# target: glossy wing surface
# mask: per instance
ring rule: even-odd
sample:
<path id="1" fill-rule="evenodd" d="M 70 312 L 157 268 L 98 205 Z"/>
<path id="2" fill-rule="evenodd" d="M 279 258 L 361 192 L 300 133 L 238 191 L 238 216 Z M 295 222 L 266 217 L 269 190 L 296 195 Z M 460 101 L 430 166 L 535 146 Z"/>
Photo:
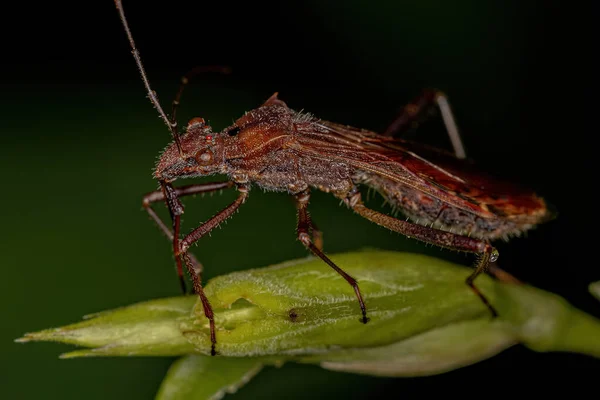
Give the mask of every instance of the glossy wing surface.
<path id="1" fill-rule="evenodd" d="M 346 162 L 356 168 L 361 169 L 409 186 L 458 208 L 474 213 L 484 218 L 502 217 L 507 218 L 537 218 L 547 213 L 544 201 L 532 192 L 512 184 L 495 179 L 476 170 L 470 162 L 458 159 L 450 153 L 423 145 L 394 138 L 387 137 L 368 131 L 324 121 L 312 121 L 311 123 L 299 124 L 294 146 L 297 151 L 319 157 Z"/>

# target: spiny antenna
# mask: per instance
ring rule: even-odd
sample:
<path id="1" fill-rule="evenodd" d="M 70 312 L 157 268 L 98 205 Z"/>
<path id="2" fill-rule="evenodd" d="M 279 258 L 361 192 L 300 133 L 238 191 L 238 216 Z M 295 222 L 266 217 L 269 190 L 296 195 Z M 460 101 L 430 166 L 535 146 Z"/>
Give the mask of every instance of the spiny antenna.
<path id="1" fill-rule="evenodd" d="M 137 49 L 127 22 L 121 0 L 114 0 L 129 41 L 135 61 L 140 72 L 150 100 L 159 113 L 161 117 L 168 127 L 177 146 L 181 158 L 184 157 L 179 135 L 176 133 L 177 121 L 170 121 L 161 106 L 155 91 L 151 89 L 150 85 L 141 60 L 139 53 Z"/>

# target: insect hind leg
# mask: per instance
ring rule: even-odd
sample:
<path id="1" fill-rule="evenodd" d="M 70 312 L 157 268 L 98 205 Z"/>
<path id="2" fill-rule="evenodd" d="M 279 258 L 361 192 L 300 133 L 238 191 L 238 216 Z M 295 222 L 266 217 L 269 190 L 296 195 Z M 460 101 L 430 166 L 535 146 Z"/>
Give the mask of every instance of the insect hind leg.
<path id="1" fill-rule="evenodd" d="M 489 309 L 493 317 L 497 317 L 498 313 L 488 300 L 478 288 L 474 285 L 474 281 L 476 277 L 483 273 L 487 271 L 489 264 L 497 259 L 497 250 L 496 252 L 488 253 L 487 252 L 482 254 L 475 267 L 475 271 L 466 279 L 466 283 Z"/>
<path id="2" fill-rule="evenodd" d="M 426 118 L 436 106 L 440 112 L 447 132 L 455 153 L 456 157 L 462 159 L 466 158 L 466 152 L 461 138 L 460 133 L 447 97 L 442 91 L 434 89 L 426 89 L 415 99 L 403 108 L 399 114 L 383 133 L 384 136 L 395 136 L 408 129 L 416 123 L 420 122 Z"/>
<path id="3" fill-rule="evenodd" d="M 456 234 L 398 219 L 378 212 L 368 208 L 363 204 L 359 190 L 355 188 L 344 196 L 340 196 L 347 206 L 364 218 L 381 226 L 409 237 L 445 248 L 472 253 L 479 255 L 479 259 L 475 267 L 475 271 L 466 279 L 466 283 L 482 301 L 487 307 L 495 318 L 498 314 L 497 312 L 484 295 L 474 284 L 475 278 L 487 270 L 490 263 L 496 261 L 499 255 L 498 251 L 487 242 L 473 238 Z"/>

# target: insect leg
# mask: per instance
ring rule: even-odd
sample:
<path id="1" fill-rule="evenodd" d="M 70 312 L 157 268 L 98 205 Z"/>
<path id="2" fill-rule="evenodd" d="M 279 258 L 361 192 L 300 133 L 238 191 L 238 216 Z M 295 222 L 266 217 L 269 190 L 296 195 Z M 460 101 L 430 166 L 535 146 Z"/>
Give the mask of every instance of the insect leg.
<path id="1" fill-rule="evenodd" d="M 437 92 L 436 101 L 442 115 L 443 120 L 454 150 L 456 157 L 460 159 L 466 159 L 466 152 L 452 111 L 446 95 L 441 92 Z"/>
<path id="2" fill-rule="evenodd" d="M 507 283 L 516 284 L 520 285 L 524 283 L 512 275 L 498 267 L 496 263 L 490 263 L 488 268 L 488 272 L 497 279 L 502 282 Z"/>
<path id="3" fill-rule="evenodd" d="M 414 101 L 404 107 L 400 113 L 396 118 L 388 127 L 383 134 L 385 136 L 394 136 L 403 131 L 405 131 L 415 123 L 422 121 L 426 115 L 431 113 L 433 107 L 437 105 L 441 113 L 443 121 L 452 144 L 456 157 L 464 159 L 466 154 L 455 119 L 446 95 L 442 91 L 431 89 L 426 89 Z"/>
<path id="4" fill-rule="evenodd" d="M 323 253 L 313 242 L 309 234 L 309 229 L 311 224 L 307 209 L 310 196 L 310 192 L 306 191 L 295 196 L 298 215 L 297 232 L 298 238 L 308 250 L 320 258 L 345 279 L 353 288 L 360 306 L 362 314 L 361 322 L 366 323 L 369 321 L 366 312 L 366 308 L 360 289 L 356 280 L 340 268 Z"/>
<path id="5" fill-rule="evenodd" d="M 185 252 L 180 255 L 184 260 L 189 273 L 191 275 L 195 293 L 199 295 L 203 308 L 204 314 L 209 321 L 211 344 L 211 354 L 212 356 L 216 355 L 216 336 L 214 318 L 214 314 L 209 301 L 204 292 L 202 284 L 201 274 L 195 274 L 193 262 L 188 252 Z"/>
<path id="6" fill-rule="evenodd" d="M 173 231 L 167 227 L 156 213 L 151 204 L 165 200 L 165 193 L 161 190 L 146 194 L 143 198 L 143 206 L 150 216 L 171 242 L 174 241 Z M 179 187 L 174 189 L 175 195 L 179 197 L 201 193 L 207 193 L 233 187 L 233 182 L 217 182 L 191 185 Z M 182 267 L 180 263 L 178 263 L 178 274 L 182 290 L 185 294 L 186 290 Z M 198 260 L 192 255 L 190 255 L 191 262 L 194 264 L 194 268 L 199 274 L 202 270 L 202 266 Z"/>
<path id="7" fill-rule="evenodd" d="M 424 119 L 425 115 L 431 113 L 434 106 L 435 90 L 428 89 L 423 91 L 420 95 L 411 102 L 403 107 L 394 120 L 390 124 L 384 132 L 383 136 L 396 136 L 408 130 L 415 124 Z"/>
<path id="8" fill-rule="evenodd" d="M 170 121 L 176 135 L 178 134 L 178 126 L 176 120 L 176 112 L 180 104 L 180 100 L 183 92 L 185 88 L 188 84 L 191 79 L 197 75 L 208 72 L 215 72 L 223 74 L 227 74 L 231 72 L 230 67 L 220 66 L 199 66 L 192 69 L 185 74 L 181 79 L 181 83 L 178 91 L 175 98 L 172 103 L 172 108 L 171 117 Z"/>
<path id="9" fill-rule="evenodd" d="M 216 355 L 215 346 L 216 348 L 216 336 L 214 319 L 214 315 L 210 304 L 204 293 L 200 275 L 194 273 L 194 267 L 188 253 L 189 247 L 227 219 L 243 204 L 248 196 L 249 187 L 241 185 L 237 187 L 240 193 L 237 199 L 186 236 L 177 244 L 179 248 L 176 250 L 175 255 L 178 260 L 183 259 L 192 278 L 195 292 L 199 295 L 203 306 L 203 310 L 206 317 L 209 321 L 211 342 L 211 355 Z M 179 221 L 179 215 L 176 215 L 175 221 Z"/>
<path id="10" fill-rule="evenodd" d="M 482 301 L 489 309 L 493 316 L 497 315 L 496 311 L 491 305 L 487 299 L 473 283 L 477 276 L 486 271 L 490 262 L 495 262 L 499 255 L 498 251 L 488 243 L 484 241 L 416 224 L 406 221 L 397 219 L 370 209 L 363 205 L 360 193 L 355 189 L 348 194 L 344 199 L 345 203 L 358 214 L 370 221 L 394 231 L 415 239 L 428 243 L 451 249 L 478 254 L 479 258 L 475 267 L 475 271 L 466 279 L 466 284 L 479 296 Z"/>
<path id="11" fill-rule="evenodd" d="M 237 188 L 239 192 L 238 198 L 232 203 L 216 214 L 204 223 L 195 229 L 182 239 L 179 251 L 179 254 L 186 252 L 191 245 L 200 239 L 231 216 L 247 199 L 249 190 L 247 186 L 242 185 Z"/>
<path id="12" fill-rule="evenodd" d="M 321 230 L 319 230 L 319 229 L 312 219 L 313 218 L 309 216 L 309 223 L 311 231 L 312 239 L 312 240 L 314 244 L 317 248 L 318 249 L 322 251 L 323 249 L 323 234 Z"/>

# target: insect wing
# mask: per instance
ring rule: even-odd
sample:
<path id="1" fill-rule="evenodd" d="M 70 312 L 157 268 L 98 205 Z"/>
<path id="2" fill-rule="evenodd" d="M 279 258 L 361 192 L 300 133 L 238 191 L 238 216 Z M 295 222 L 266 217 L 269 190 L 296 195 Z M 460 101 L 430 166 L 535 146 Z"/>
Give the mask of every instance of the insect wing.
<path id="1" fill-rule="evenodd" d="M 449 153 L 427 146 L 394 138 L 387 137 L 368 131 L 324 121 L 318 121 L 299 128 L 294 148 L 300 152 L 315 157 L 346 162 L 354 167 L 406 185 L 453 206 L 475 214 L 483 218 L 505 217 L 515 217 L 521 219 L 537 219 L 545 215 L 547 210 L 544 201 L 531 192 L 513 185 L 499 181 L 476 170 L 470 162 L 458 159 Z"/>

